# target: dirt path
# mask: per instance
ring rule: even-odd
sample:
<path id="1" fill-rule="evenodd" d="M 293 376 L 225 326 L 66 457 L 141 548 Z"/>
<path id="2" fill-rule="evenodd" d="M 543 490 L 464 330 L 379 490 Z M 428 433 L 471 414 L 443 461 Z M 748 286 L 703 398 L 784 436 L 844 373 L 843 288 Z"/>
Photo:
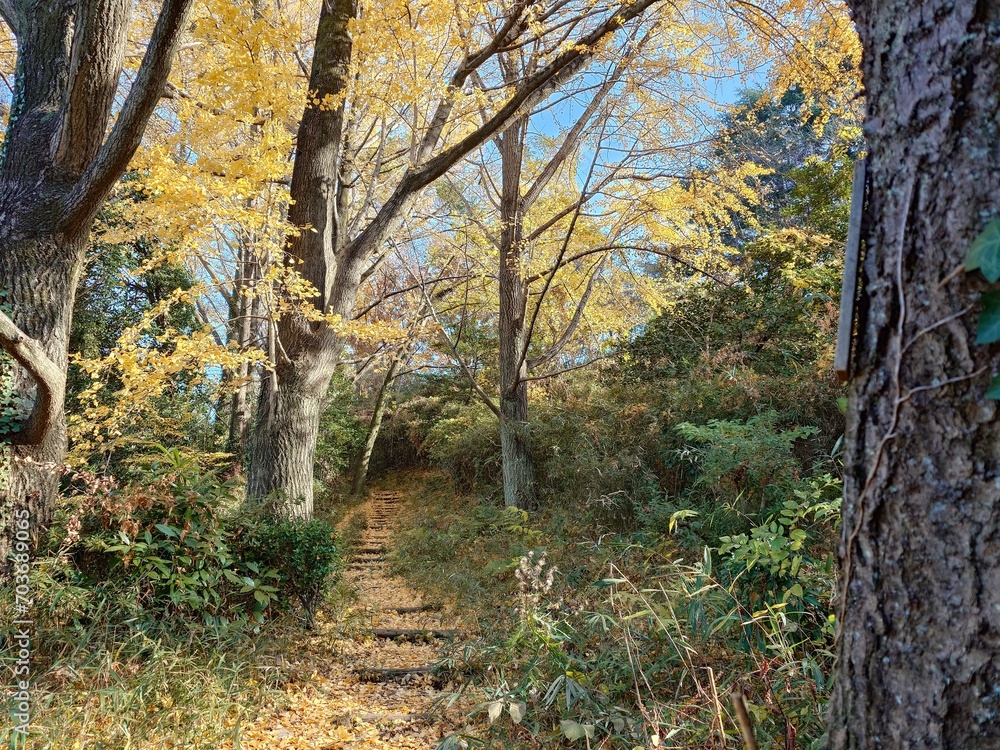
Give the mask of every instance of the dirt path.
<path id="1" fill-rule="evenodd" d="M 459 727 L 465 712 L 460 704 L 445 712 L 437 703 L 441 695 L 441 677 L 430 674 L 444 641 L 463 637 L 463 625 L 445 602 L 425 602 L 401 580 L 390 576 L 385 556 L 393 522 L 405 501 L 401 492 L 374 492 L 368 501 L 353 512 L 366 514 L 368 525 L 348 562 L 345 578 L 357 590 L 358 600 L 348 615 L 357 625 L 346 639 L 339 627 L 320 619 L 314 632 L 295 644 L 296 671 L 303 676 L 287 686 L 287 700 L 265 712 L 241 732 L 240 747 L 333 750 L 352 748 L 431 750 L 445 734 Z"/>

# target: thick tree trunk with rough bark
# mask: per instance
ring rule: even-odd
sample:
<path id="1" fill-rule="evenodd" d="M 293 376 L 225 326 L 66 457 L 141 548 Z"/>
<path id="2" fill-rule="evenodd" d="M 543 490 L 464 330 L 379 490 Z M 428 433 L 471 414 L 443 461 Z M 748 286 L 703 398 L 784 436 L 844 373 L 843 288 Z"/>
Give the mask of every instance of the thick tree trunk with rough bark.
<path id="1" fill-rule="evenodd" d="M 309 89 L 320 102 L 328 97 L 340 100 L 337 107 L 307 105 L 299 128 L 291 187 L 290 224 L 311 228 L 288 237 L 285 262 L 294 263 L 304 278 L 315 286 L 318 296 L 311 301 L 319 311 L 351 317 L 360 277 L 360 259 L 344 259 L 342 253 L 344 244 L 338 198 L 345 188 L 341 176 L 345 104 L 342 96 L 347 86 L 352 50 L 350 23 L 356 14 L 355 0 L 335 0 L 323 5 L 318 25 Z M 311 321 L 302 314 L 286 314 L 276 326 L 277 341 L 274 371 L 264 375 L 250 449 L 247 494 L 249 499 L 258 501 L 271 497 L 287 515 L 309 518 L 313 508 L 313 464 L 323 403 L 337 363 L 339 340 L 327 323 Z"/>
<path id="2" fill-rule="evenodd" d="M 1000 3 L 965 0 L 852 0 L 855 19 L 863 43 L 871 181 L 865 236 L 867 253 L 848 421 L 837 673 L 831 704 L 828 747 L 839 749 L 1000 748 L 1000 426 L 996 402 L 983 397 L 998 364 L 998 347 L 975 345 L 979 295 L 988 287 L 979 275 L 959 273 L 969 246 L 987 221 L 1000 213 Z"/>
<path id="3" fill-rule="evenodd" d="M 329 378 L 318 382 L 325 374 L 325 369 L 305 376 L 292 364 L 282 364 L 263 378 L 247 487 L 248 497 L 258 499 L 272 497 L 287 516 L 310 518 L 313 512 L 313 463 L 321 413 Z"/>
<path id="4" fill-rule="evenodd" d="M 190 0 L 165 0 L 138 73 L 110 134 L 106 133 L 124 59 L 130 3 L 120 0 L 81 0 L 75 3 L 0 0 L 0 13 L 17 39 L 18 53 L 13 100 L 0 165 L 0 285 L 10 317 L 0 313 L 0 344 L 18 363 L 14 384 L 30 406 L 20 429 L 12 438 L 12 458 L 7 485 L 0 488 L 0 569 L 4 568 L 9 546 L 9 520 L 16 508 L 28 507 L 36 537 L 51 521 L 58 476 L 66 452 L 66 432 L 63 414 L 69 334 L 75 291 L 83 267 L 91 220 L 140 143 L 145 124 L 155 109 L 191 5 Z"/>
<path id="5" fill-rule="evenodd" d="M 521 117 L 496 141 L 501 157 L 502 178 L 500 207 L 502 224 L 500 243 L 498 332 L 499 336 L 500 422 L 503 491 L 505 505 L 526 509 L 532 507 L 536 501 L 534 464 L 527 439 L 528 416 L 527 361 L 523 355 L 526 344 L 527 285 L 522 266 L 524 210 L 521 188 L 521 176 L 528 117 Z"/>
<path id="6" fill-rule="evenodd" d="M 76 287 L 83 265 L 85 238 L 50 236 L 35 232 L 33 237 L 8 243 L 0 236 L 0 246 L 11 252 L 0 252 L 0 288 L 7 290 L 8 299 L 16 300 L 11 317 L 15 325 L 39 344 L 62 378 L 63 390 L 53 408 L 52 420 L 36 442 L 21 442 L 15 437 L 11 452 L 10 476 L 3 509 L 5 529 L 15 508 L 28 508 L 35 531 L 45 529 L 52 520 L 53 503 L 67 446 L 65 422 L 62 409 L 70 325 Z M 15 373 L 14 392 L 29 396 L 31 403 L 36 403 L 40 396 L 35 379 L 24 367 Z M 0 541 L 0 549 L 6 557 L 5 543 Z"/>

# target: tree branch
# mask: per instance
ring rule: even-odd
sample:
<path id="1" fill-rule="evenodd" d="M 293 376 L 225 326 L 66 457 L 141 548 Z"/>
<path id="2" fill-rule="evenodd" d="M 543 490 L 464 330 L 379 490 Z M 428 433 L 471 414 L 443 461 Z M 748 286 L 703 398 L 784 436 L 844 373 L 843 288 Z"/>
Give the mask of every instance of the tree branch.
<path id="1" fill-rule="evenodd" d="M 417 193 L 440 177 L 459 161 L 493 137 L 514 121 L 518 113 L 529 110 L 552 91 L 582 69 L 596 53 L 602 40 L 619 29 L 626 23 L 640 16 L 649 8 L 662 0 L 639 0 L 622 6 L 590 32 L 582 36 L 537 72 L 528 78 L 506 103 L 480 127 L 449 148 L 417 167 L 410 167 L 375 218 L 345 249 L 347 256 L 367 254 L 380 244 L 392 228 L 397 217 L 415 197 Z"/>
<path id="2" fill-rule="evenodd" d="M 38 393 L 34 408 L 20 430 L 13 438 L 13 442 L 19 444 L 36 445 L 42 442 L 61 416 L 65 394 L 65 381 L 62 369 L 50 359 L 40 343 L 20 330 L 4 312 L 0 309 L 0 346 L 14 358 L 32 377 L 37 383 Z"/>
<path id="3" fill-rule="evenodd" d="M 93 0 L 77 4 L 78 9 L 70 59 L 69 84 L 64 95 L 55 159 L 58 165 L 75 174 L 83 173 L 101 147 L 123 66 L 128 27 L 130 0 Z"/>
<path id="4" fill-rule="evenodd" d="M 15 0 L 0 0 L 0 17 L 8 27 L 14 36 L 17 38 L 21 27 L 21 20 L 19 11 Z"/>
<path id="5" fill-rule="evenodd" d="M 112 131 L 69 196 L 61 227 L 64 231 L 77 229 L 86 224 L 123 173 L 141 141 L 147 122 L 155 110 L 168 77 L 175 51 L 193 5 L 193 0 L 164 0 L 163 4 L 138 73 Z"/>
<path id="6" fill-rule="evenodd" d="M 654 247 L 623 244 L 614 244 L 592 248 L 564 258 L 548 269 L 543 272 L 537 273 L 527 278 L 526 282 L 530 284 L 568 264 L 595 253 L 611 251 L 631 251 L 648 253 L 671 260 L 724 286 L 731 287 L 731 283 L 712 273 L 671 253 Z"/>
<path id="7" fill-rule="evenodd" d="M 572 318 L 558 341 L 546 352 L 533 359 L 527 360 L 527 367 L 529 371 L 549 362 L 557 356 L 569 342 L 578 327 L 593 291 L 595 283 L 603 269 L 608 256 L 604 254 L 595 265 L 583 294 L 577 305 Z M 543 302 L 539 299 L 539 305 Z"/>

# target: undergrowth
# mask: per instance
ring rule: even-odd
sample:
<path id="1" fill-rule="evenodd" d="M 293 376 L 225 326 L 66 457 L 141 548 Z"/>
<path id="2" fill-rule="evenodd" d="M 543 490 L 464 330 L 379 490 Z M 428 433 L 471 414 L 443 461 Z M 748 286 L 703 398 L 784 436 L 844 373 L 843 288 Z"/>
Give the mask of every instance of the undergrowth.
<path id="1" fill-rule="evenodd" d="M 417 498 L 408 527 L 398 531 L 393 570 L 433 597 L 454 598 L 459 606 L 479 616 L 482 636 L 473 643 L 445 652 L 441 666 L 473 675 L 465 689 L 481 697 L 479 711 L 490 725 L 489 732 L 447 739 L 441 747 L 531 748 L 580 746 L 614 748 L 653 747 L 740 747 L 741 741 L 728 696 L 734 690 L 745 692 L 761 748 L 819 747 L 833 640 L 828 591 L 790 592 L 789 568 L 758 560 L 758 566 L 786 582 L 764 599 L 745 558 L 728 551 L 683 544 L 680 534 L 608 531 L 580 508 L 547 506 L 530 514 L 442 490 L 439 478 L 425 474 L 411 491 Z M 814 561 L 802 561 L 798 569 L 814 568 Z M 685 521 L 675 519 L 675 532 Z"/>
<path id="2" fill-rule="evenodd" d="M 38 552 L 30 567 L 31 608 L 26 618 L 33 623 L 31 665 L 32 699 L 31 748 L 144 748 L 218 748 L 227 742 L 238 748 L 241 729 L 266 705 L 281 705 L 284 685 L 297 678 L 297 665 L 285 657 L 304 630 L 312 628 L 321 606 L 335 622 L 350 602 L 350 594 L 337 579 L 342 542 L 332 529 L 340 509 L 325 507 L 309 522 L 283 520 L 242 502 L 235 486 L 183 451 L 160 449 L 136 468 L 138 480 L 126 483 L 82 471 L 70 475 L 47 548 Z M 12 721 L 0 729 L 0 745 L 25 748 L 23 735 L 14 733 Z M 7 613 L 15 610 L 13 586 L 0 588 L 0 604 Z M 16 627 L 5 622 L 0 629 L 0 643 L 12 644 Z M 13 667 L 13 649 L 4 650 L 4 669 Z"/>

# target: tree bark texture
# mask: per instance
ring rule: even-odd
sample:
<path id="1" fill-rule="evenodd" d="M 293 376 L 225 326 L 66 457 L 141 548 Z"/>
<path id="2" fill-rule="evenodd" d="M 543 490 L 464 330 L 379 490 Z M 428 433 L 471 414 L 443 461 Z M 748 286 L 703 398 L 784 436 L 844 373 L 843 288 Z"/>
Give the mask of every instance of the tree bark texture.
<path id="1" fill-rule="evenodd" d="M 8 1 L 3 13 L 16 35 L 18 47 L 14 95 L 0 165 L 0 290 L 18 335 L 0 335 L 0 346 L 14 355 L 22 337 L 35 341 L 58 375 L 55 387 L 40 389 L 41 375 L 23 362 L 15 372 L 15 391 L 35 405 L 14 437 L 8 484 L 0 489 L 0 560 L 5 560 L 9 546 L 9 520 L 16 508 L 28 507 L 35 536 L 51 521 L 58 475 L 55 467 L 65 461 L 66 431 L 63 410 L 69 332 L 76 287 L 82 271 L 92 218 L 134 153 L 169 72 L 170 63 L 190 9 L 191 0 L 166 0 L 139 70 L 113 129 L 105 138 L 124 59 L 130 3 L 120 0 L 83 0 L 73 3 Z"/>
<path id="2" fill-rule="evenodd" d="M 536 501 L 534 464 L 527 438 L 528 412 L 527 363 L 522 354 L 526 345 L 527 282 L 524 277 L 522 260 L 523 246 L 524 207 L 521 192 L 521 176 L 528 117 L 522 117 L 506 130 L 497 143 L 501 158 L 501 229 L 498 277 L 499 281 L 499 313 L 498 317 L 499 355 L 500 426 L 504 504 L 524 509 L 532 507 Z"/>
<path id="3" fill-rule="evenodd" d="M 355 0 L 335 0 L 323 4 L 318 26 L 309 89 L 322 105 L 307 105 L 299 128 L 291 187 L 290 223 L 305 229 L 287 238 L 286 258 L 319 293 L 311 302 L 321 312 L 352 316 L 364 259 L 345 257 L 338 196 L 344 188 L 341 177 L 345 106 L 342 97 L 347 88 L 352 49 L 349 25 L 356 14 Z M 276 326 L 277 340 L 275 370 L 262 378 L 261 396 L 251 442 L 247 494 L 253 501 L 273 497 L 288 515 L 309 518 L 313 507 L 313 463 L 323 403 L 338 359 L 340 341 L 328 324 L 308 320 L 302 313 L 283 316 Z M 329 106 L 327 98 L 340 99 L 336 107 Z"/>
<path id="4" fill-rule="evenodd" d="M 830 707 L 829 748 L 951 748 L 968 750 L 1000 747 L 1000 423 L 995 402 L 982 397 L 998 365 L 998 347 L 975 345 L 980 294 L 988 287 L 979 274 L 959 274 L 969 246 L 987 221 L 1000 212 L 1000 2 L 961 0 L 851 0 L 864 51 L 863 72 L 867 95 L 866 134 L 870 152 L 870 193 L 865 230 L 866 255 L 847 431 L 837 672 Z"/>

